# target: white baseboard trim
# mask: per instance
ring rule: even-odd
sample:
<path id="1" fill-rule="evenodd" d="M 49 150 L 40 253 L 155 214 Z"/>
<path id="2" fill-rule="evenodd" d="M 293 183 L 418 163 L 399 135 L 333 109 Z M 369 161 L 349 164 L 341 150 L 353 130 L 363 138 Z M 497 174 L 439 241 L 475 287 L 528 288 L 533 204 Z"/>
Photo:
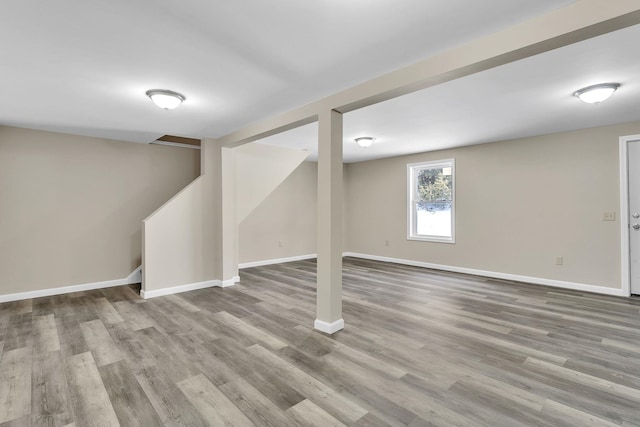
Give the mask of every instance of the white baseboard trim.
<path id="1" fill-rule="evenodd" d="M 212 287 L 222 287 L 222 281 L 218 280 L 208 280 L 210 281 L 205 281 L 182 285 L 178 286 L 146 291 L 141 289 L 141 294 L 142 298 L 146 299 L 180 293 L 189 291 L 202 289 Z"/>
<path id="2" fill-rule="evenodd" d="M 235 283 L 239 283 L 240 281 L 240 276 L 235 276 L 234 275 L 233 280 Z"/>
<path id="3" fill-rule="evenodd" d="M 332 334 L 340 330 L 344 329 L 344 320 L 340 319 L 331 323 L 330 323 L 316 319 L 314 322 L 314 328 L 320 331 L 328 334 Z"/>
<path id="4" fill-rule="evenodd" d="M 127 280 L 129 284 L 137 283 L 141 283 L 142 279 L 142 265 L 141 265 L 135 269 L 127 278 L 126 280 Z"/>
<path id="5" fill-rule="evenodd" d="M 436 264 L 418 261 L 393 258 L 381 256 L 349 252 L 344 252 L 343 256 L 387 262 L 439 270 L 507 280 L 574 290 L 617 296 L 629 296 L 624 294 L 623 289 L 615 288 L 549 279 L 504 273 L 461 267 Z"/>
<path id="6" fill-rule="evenodd" d="M 221 285 L 220 286 L 224 288 L 225 287 L 229 287 L 234 285 L 238 282 L 235 281 L 235 276 L 234 278 L 226 280 L 220 281 Z"/>
<path id="7" fill-rule="evenodd" d="M 165 288 L 147 291 L 143 289 L 141 291 L 141 297 L 144 299 L 148 299 L 163 296 L 185 292 L 213 287 L 227 287 L 235 285 L 236 281 L 232 278 L 227 280 L 211 280 Z"/>
<path id="8" fill-rule="evenodd" d="M 306 254 L 308 255 L 303 255 L 283 258 L 258 261 L 243 263 L 239 264 L 239 269 L 269 265 L 297 261 L 317 258 L 317 254 Z"/>
<path id="9" fill-rule="evenodd" d="M 36 298 L 58 295 L 91 290 L 100 289 L 131 284 L 140 283 L 139 276 L 141 279 L 140 272 L 141 267 L 138 267 L 130 274 L 126 278 L 97 282 L 67 286 L 31 291 L 1 295 L 0 296 L 0 303 Z"/>

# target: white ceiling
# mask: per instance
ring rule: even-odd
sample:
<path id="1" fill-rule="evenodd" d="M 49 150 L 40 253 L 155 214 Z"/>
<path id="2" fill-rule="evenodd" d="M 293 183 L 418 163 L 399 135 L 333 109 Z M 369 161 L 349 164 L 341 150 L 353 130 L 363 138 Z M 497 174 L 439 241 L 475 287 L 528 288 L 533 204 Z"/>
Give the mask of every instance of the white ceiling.
<path id="1" fill-rule="evenodd" d="M 542 54 L 351 112 L 344 115 L 344 162 L 353 162 L 441 149 L 524 137 L 640 120 L 640 57 L 638 49 L 640 26 L 635 26 Z M 303 148 L 312 152 L 310 159 L 317 159 L 317 124 L 313 123 L 260 141 L 269 144 Z M 623 85 L 611 98 L 601 104 L 585 104 L 571 94 L 576 90 L 595 83 L 617 82 Z M 360 136 L 376 137 L 376 143 L 368 148 L 360 148 L 353 139 Z"/>
<path id="2" fill-rule="evenodd" d="M 574 2 L 570 0 L 281 0 L 136 0 L 57 0 L 3 0 L 0 16 L 0 90 L 4 96 L 0 108 L 0 124 L 147 143 L 164 134 L 201 138 L 222 136 L 258 120 L 283 112 L 495 31 Z M 566 127 L 568 106 L 558 111 L 546 101 L 570 102 L 565 93 L 583 82 L 563 70 L 562 76 L 547 77 L 549 90 L 530 108 L 538 107 L 530 120 L 509 121 L 514 103 L 522 103 L 521 79 L 510 70 L 505 81 L 498 75 L 475 76 L 431 89 L 426 104 L 419 100 L 425 94 L 418 94 L 347 114 L 347 138 L 364 133 L 379 137 L 379 143 L 368 152 L 375 157 L 406 152 L 532 132 L 544 121 L 557 121 L 552 127 Z M 187 101 L 175 111 L 158 110 L 143 94 L 151 88 L 171 89 L 186 94 Z M 477 80 L 494 96 L 481 105 L 493 114 L 480 116 L 477 111 L 479 92 L 465 92 Z M 406 129 L 416 123 L 431 133 L 418 134 Z M 536 74 L 524 67 L 519 70 L 535 82 Z M 600 75 L 583 76 L 585 85 L 599 79 Z M 479 134 L 478 125 L 484 123 L 493 133 Z M 603 71 L 606 80 L 627 78 L 626 74 L 610 76 Z M 627 80 L 616 101 L 625 100 Z M 347 150 L 347 160 L 363 159 L 351 153 Z M 563 113 L 554 119 L 551 111 Z M 628 78 L 629 91 L 634 83 Z"/>

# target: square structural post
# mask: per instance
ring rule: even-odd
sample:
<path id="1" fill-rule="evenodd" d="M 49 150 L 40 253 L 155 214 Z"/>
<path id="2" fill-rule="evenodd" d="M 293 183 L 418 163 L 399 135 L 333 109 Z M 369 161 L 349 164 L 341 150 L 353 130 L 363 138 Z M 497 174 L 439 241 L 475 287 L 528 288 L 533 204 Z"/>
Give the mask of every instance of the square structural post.
<path id="1" fill-rule="evenodd" d="M 224 147 L 216 140 L 203 140 L 202 163 L 205 196 L 203 200 L 204 220 L 210 223 L 211 232 L 205 238 L 213 242 L 213 252 L 209 261 L 214 267 L 216 278 L 222 287 L 231 286 L 235 284 L 238 273 L 237 240 L 238 236 L 237 229 L 234 171 L 234 159 L 232 149 Z"/>
<path id="2" fill-rule="evenodd" d="M 342 255 L 343 199 L 343 123 L 342 114 L 333 110 L 328 110 L 320 113 L 318 117 L 319 133 L 318 142 L 318 225 L 317 250 L 318 254 L 317 267 L 317 315 L 313 327 L 323 332 L 332 334 L 344 328 L 344 321 L 342 317 Z"/>

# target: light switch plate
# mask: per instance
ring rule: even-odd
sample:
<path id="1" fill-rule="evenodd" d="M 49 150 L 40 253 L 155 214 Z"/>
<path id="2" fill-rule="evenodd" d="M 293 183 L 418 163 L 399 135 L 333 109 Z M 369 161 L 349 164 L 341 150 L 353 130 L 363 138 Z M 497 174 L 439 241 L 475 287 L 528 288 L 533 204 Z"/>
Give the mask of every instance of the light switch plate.
<path id="1" fill-rule="evenodd" d="M 604 212 L 603 217 L 603 221 L 614 221 L 616 220 L 616 216 L 615 212 L 611 211 L 607 211 L 609 212 Z"/>

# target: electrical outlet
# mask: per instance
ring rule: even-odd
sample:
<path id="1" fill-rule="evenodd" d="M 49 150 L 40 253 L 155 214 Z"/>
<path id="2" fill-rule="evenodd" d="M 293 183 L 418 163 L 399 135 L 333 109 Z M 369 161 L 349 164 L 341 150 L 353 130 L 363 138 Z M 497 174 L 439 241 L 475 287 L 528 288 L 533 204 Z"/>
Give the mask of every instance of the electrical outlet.
<path id="1" fill-rule="evenodd" d="M 616 219 L 616 213 L 613 211 L 608 211 L 603 213 L 603 221 L 615 221 Z"/>
<path id="2" fill-rule="evenodd" d="M 555 261 L 555 265 L 562 266 L 563 264 L 563 257 L 561 256 L 557 256 Z"/>

